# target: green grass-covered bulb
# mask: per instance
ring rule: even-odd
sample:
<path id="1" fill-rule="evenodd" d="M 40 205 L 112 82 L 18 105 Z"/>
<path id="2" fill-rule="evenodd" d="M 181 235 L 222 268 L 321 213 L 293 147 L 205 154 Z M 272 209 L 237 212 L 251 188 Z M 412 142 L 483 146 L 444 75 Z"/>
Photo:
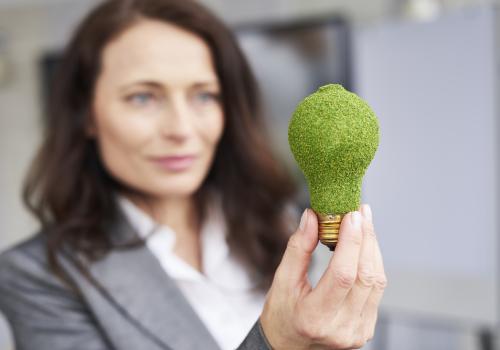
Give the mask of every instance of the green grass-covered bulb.
<path id="1" fill-rule="evenodd" d="M 305 176 L 309 190 L 312 209 L 319 214 L 343 214 L 359 209 L 360 201 L 362 180 L 367 168 L 373 159 L 379 143 L 379 126 L 377 118 L 368 104 L 356 95 L 346 90 L 340 84 L 330 84 L 321 87 L 314 93 L 306 97 L 297 107 L 289 123 L 288 136 L 289 144 L 295 159 Z"/>

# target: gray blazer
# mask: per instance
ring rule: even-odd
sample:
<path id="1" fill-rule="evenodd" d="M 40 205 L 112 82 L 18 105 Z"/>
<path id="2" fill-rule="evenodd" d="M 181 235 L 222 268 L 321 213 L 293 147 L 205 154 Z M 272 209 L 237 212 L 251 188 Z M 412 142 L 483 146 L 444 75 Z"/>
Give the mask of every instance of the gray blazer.
<path id="1" fill-rule="evenodd" d="M 74 283 L 79 293 L 75 293 L 50 272 L 46 258 L 46 237 L 39 233 L 0 255 L 0 309 L 5 315 L 11 326 L 17 350 L 65 350 L 74 349 L 97 350 L 112 349 L 135 350 L 211 350 L 219 349 L 214 339 L 171 278 L 165 272 L 157 260 L 146 246 L 123 250 L 114 249 L 106 257 L 90 266 L 91 281 L 83 275 L 73 262 L 69 251 L 61 252 L 59 258 L 65 272 Z M 243 342 L 237 349 L 244 350 L 270 349 L 257 319 L 255 324 Z M 136 235 L 129 223 L 123 219 L 118 221 L 110 231 L 113 243 L 125 242 Z"/>

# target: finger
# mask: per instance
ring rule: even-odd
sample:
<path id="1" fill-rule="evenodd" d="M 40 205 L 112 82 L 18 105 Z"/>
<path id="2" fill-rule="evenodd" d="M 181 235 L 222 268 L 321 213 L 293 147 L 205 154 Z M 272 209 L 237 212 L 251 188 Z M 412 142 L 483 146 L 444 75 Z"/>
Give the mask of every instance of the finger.
<path id="1" fill-rule="evenodd" d="M 384 270 L 383 260 L 380 248 L 376 239 L 375 242 L 375 278 L 374 289 L 371 296 L 369 300 L 371 306 L 378 308 L 384 292 L 387 286 L 387 278 L 386 274 Z"/>
<path id="2" fill-rule="evenodd" d="M 360 316 L 371 293 L 375 280 L 375 246 L 376 241 L 374 229 L 371 218 L 370 208 L 366 205 L 361 206 L 361 212 L 363 217 L 362 224 L 362 230 L 363 238 L 358 266 L 357 276 L 354 285 L 347 295 L 344 303 L 346 307 L 341 309 L 346 313 L 346 317 L 352 318 Z"/>
<path id="3" fill-rule="evenodd" d="M 312 254 L 318 243 L 318 224 L 316 216 L 311 210 L 306 209 L 302 215 L 299 227 L 295 233 L 290 237 L 284 254 L 277 271 L 278 279 L 286 280 L 294 285 L 301 282 L 307 278 L 307 273 Z"/>
<path id="4" fill-rule="evenodd" d="M 312 301 L 323 308 L 328 305 L 331 312 L 340 305 L 354 284 L 356 277 L 362 242 L 361 214 L 356 211 L 345 215 L 340 226 L 339 239 L 333 256 L 326 270 L 319 281 L 317 285 L 310 295 Z"/>
<path id="5" fill-rule="evenodd" d="M 384 270 L 382 256 L 379 246 L 377 241 L 375 241 L 375 281 L 374 286 L 370 295 L 365 305 L 363 312 L 365 316 L 365 332 L 368 338 L 372 338 L 375 331 L 379 307 L 383 296 L 384 291 L 387 285 L 387 278 Z"/>

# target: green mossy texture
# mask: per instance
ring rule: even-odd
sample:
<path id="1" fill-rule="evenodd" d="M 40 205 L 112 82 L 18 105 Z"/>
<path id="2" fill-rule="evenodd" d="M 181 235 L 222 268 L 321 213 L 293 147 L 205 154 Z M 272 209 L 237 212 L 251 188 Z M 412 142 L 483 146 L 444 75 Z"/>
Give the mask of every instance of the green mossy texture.
<path id="1" fill-rule="evenodd" d="M 368 104 L 356 95 L 346 90 L 340 84 L 330 84 L 321 87 L 314 93 L 305 98 L 297 107 L 290 120 L 288 132 L 288 139 L 290 147 L 296 161 L 303 172 L 307 181 L 311 198 L 311 206 L 316 212 L 325 214 L 329 213 L 342 214 L 359 209 L 362 179 L 377 150 L 379 142 L 379 126 L 377 118 Z"/>

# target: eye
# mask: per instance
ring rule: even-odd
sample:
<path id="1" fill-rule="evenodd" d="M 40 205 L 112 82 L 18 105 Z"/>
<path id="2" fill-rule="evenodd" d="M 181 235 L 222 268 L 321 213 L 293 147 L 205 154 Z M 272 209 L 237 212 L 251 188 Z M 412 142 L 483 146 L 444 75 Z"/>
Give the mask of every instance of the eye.
<path id="1" fill-rule="evenodd" d="M 147 105 L 152 102 L 156 98 L 154 94 L 149 92 L 141 92 L 139 93 L 135 93 L 130 95 L 126 97 L 126 100 L 131 103 L 138 106 L 142 106 Z"/>
<path id="2" fill-rule="evenodd" d="M 220 98 L 220 94 L 215 92 L 203 91 L 195 93 L 195 97 L 196 101 L 201 103 L 218 102 L 219 102 Z"/>

